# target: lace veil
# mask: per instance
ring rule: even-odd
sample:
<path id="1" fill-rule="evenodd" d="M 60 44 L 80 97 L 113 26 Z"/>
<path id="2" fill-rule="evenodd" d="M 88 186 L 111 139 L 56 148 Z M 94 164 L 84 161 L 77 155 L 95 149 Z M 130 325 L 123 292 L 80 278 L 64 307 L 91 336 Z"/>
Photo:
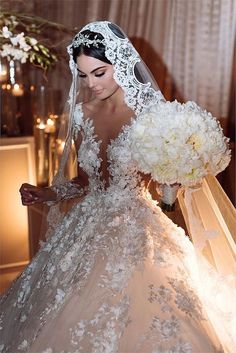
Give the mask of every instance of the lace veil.
<path id="1" fill-rule="evenodd" d="M 154 78 L 146 65 L 128 38 L 118 26 L 108 21 L 96 21 L 88 24 L 77 33 L 71 43 L 67 48 L 69 56 L 69 65 L 72 75 L 72 83 L 69 91 L 69 95 L 66 108 L 63 114 L 59 134 L 59 140 L 64 142 L 64 147 L 62 155 L 60 155 L 60 165 L 52 181 L 52 185 L 61 185 L 76 175 L 75 171 L 76 165 L 76 154 L 73 148 L 73 120 L 76 104 L 83 102 L 89 101 L 93 98 L 92 93 L 83 83 L 78 74 L 77 66 L 73 58 L 73 47 L 77 47 L 82 44 L 87 46 L 91 45 L 96 46 L 103 45 L 105 48 L 105 55 L 108 61 L 113 65 L 114 73 L 114 79 L 124 92 L 124 98 L 126 103 L 134 112 L 136 116 L 144 111 L 151 105 L 161 100 L 165 100 Z M 65 201 L 59 204 L 51 206 L 48 215 L 47 219 L 49 227 L 49 231 L 54 229 L 56 225 L 68 208 L 67 202 Z M 101 39 L 97 39 L 96 34 L 92 41 L 86 34 L 86 31 L 95 32 Z"/>

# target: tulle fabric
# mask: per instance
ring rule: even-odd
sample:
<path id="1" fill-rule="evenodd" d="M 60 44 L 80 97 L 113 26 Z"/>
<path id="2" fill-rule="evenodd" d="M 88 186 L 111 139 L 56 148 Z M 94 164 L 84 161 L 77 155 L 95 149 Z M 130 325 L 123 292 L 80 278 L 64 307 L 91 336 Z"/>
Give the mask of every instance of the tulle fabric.
<path id="1" fill-rule="evenodd" d="M 182 230 L 173 224 L 153 202 L 143 197 L 133 200 L 133 209 L 128 213 L 125 206 L 115 212 L 107 209 L 107 199 L 102 195 L 103 201 L 90 198 L 93 207 L 100 210 L 95 218 L 94 212 L 88 213 L 83 227 L 77 223 L 78 216 L 82 216 L 83 202 L 75 207 L 62 223 L 57 232 L 57 237 L 53 236 L 32 262 L 31 267 L 13 287 L 5 303 L 8 313 L 4 324 L 3 341 L 8 338 L 10 347 L 8 351 L 14 353 L 23 351 L 35 353 L 84 352 L 150 353 L 157 352 L 221 352 L 221 345 L 208 318 L 201 297 L 201 289 L 194 248 Z M 15 293 L 23 291 L 25 281 L 30 293 L 26 293 L 25 304 L 20 308 L 15 307 Z M 64 272 L 62 264 L 65 258 L 69 258 L 67 266 L 64 262 Z M 45 307 L 52 311 L 45 315 Z M 59 292 L 58 287 L 65 293 L 65 297 Z M 52 277 L 44 281 L 51 271 Z M 57 270 L 50 269 L 50 262 Z M 57 256 L 57 248 L 63 249 Z M 205 276 L 209 275 L 205 267 Z M 55 307 L 55 297 L 58 303 Z M 28 316 L 23 322 L 24 315 Z"/>

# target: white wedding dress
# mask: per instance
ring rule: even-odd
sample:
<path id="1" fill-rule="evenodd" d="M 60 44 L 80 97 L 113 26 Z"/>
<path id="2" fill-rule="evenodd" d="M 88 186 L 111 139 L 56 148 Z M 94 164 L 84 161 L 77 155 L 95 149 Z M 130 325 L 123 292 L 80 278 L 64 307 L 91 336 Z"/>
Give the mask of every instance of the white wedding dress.
<path id="1" fill-rule="evenodd" d="M 80 105 L 77 104 L 73 124 L 75 133 L 79 130 L 83 138 L 78 154 L 80 165 L 89 176 L 89 192 L 82 201 L 77 203 L 59 224 L 55 232 L 43 246 L 30 264 L 2 299 L 1 338 L 0 352 L 16 353 L 20 352 L 43 353 L 202 353 L 223 352 L 220 340 L 209 318 L 204 297 L 204 282 L 201 282 L 194 247 L 182 229 L 175 225 L 161 210 L 151 198 L 140 181 L 140 175 L 136 169 L 131 157 L 129 138 L 131 125 L 124 126 L 118 137 L 111 142 L 107 150 L 109 164 L 110 184 L 106 189 L 101 179 L 99 169 L 102 162 L 99 156 L 100 142 L 96 140 L 91 119 L 84 120 Z M 207 279 L 209 275 L 215 281 L 208 264 L 200 273 Z M 211 294 L 210 301 L 214 307 L 215 292 Z"/>

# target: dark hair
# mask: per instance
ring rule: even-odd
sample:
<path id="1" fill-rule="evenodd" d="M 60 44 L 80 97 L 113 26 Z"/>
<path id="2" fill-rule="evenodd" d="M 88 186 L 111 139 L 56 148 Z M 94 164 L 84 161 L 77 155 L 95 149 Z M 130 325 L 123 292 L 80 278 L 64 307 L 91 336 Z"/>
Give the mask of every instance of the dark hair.
<path id="1" fill-rule="evenodd" d="M 105 51 L 105 46 L 101 43 L 97 43 L 97 46 L 90 45 L 89 47 L 85 45 L 82 44 L 78 47 L 72 47 L 73 53 L 73 59 L 76 64 L 77 57 L 83 54 L 87 56 L 93 57 L 106 63 L 111 64 L 111 62 L 106 58 Z M 105 38 L 99 33 L 93 32 L 89 30 L 84 30 L 81 34 L 86 35 L 90 40 L 97 39 L 102 40 Z M 119 27 L 114 24 L 111 23 L 108 25 L 113 32 L 120 38 L 125 38 L 124 34 L 123 34 L 119 28 Z"/>

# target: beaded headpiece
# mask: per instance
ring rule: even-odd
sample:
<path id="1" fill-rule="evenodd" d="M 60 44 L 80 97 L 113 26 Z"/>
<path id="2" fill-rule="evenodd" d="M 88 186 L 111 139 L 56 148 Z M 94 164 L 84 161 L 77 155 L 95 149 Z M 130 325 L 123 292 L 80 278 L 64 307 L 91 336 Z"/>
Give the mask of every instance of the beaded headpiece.
<path id="1" fill-rule="evenodd" d="M 90 36 L 88 34 L 84 34 L 80 33 L 76 35 L 73 41 L 73 47 L 75 48 L 81 46 L 79 45 L 83 45 L 89 47 L 93 46 L 98 48 L 99 46 L 99 44 L 103 44 L 105 47 L 105 41 L 103 38 L 102 40 L 97 37 L 97 35 L 94 35 L 96 36 L 92 39 L 88 37 Z"/>

